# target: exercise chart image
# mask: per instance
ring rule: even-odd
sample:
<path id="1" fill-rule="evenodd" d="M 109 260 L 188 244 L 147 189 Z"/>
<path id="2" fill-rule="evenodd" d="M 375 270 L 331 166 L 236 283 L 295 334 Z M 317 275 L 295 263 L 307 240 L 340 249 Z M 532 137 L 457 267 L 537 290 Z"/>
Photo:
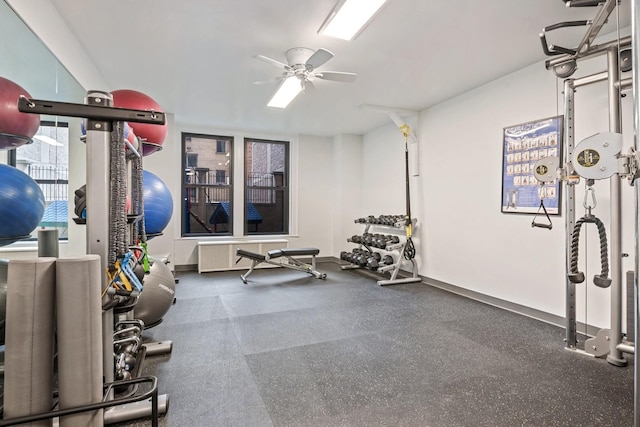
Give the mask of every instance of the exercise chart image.
<path id="1" fill-rule="evenodd" d="M 502 213 L 514 213 L 535 214 L 538 210 L 542 198 L 549 215 L 559 215 L 561 202 L 561 188 L 558 182 L 540 184 L 534 175 L 534 163 L 540 159 L 553 156 L 561 157 L 562 152 L 563 116 L 561 115 L 515 125 L 503 129 L 502 195 L 501 208 Z"/>

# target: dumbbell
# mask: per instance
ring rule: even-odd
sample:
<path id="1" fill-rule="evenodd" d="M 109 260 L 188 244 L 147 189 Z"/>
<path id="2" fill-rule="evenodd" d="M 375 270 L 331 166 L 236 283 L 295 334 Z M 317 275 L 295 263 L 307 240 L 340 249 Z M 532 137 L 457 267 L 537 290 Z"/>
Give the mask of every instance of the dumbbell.
<path id="1" fill-rule="evenodd" d="M 366 267 L 369 269 L 377 269 L 378 266 L 381 259 L 381 254 L 377 252 L 373 252 L 369 258 L 367 259 L 367 263 Z"/>
<path id="2" fill-rule="evenodd" d="M 340 259 L 342 260 L 346 260 L 346 258 L 347 252 L 345 251 L 341 251 L 340 254 Z"/>
<path id="3" fill-rule="evenodd" d="M 358 219 L 354 221 L 357 223 L 366 223 L 367 221 L 367 219 L 365 218 L 358 218 Z"/>
<path id="4" fill-rule="evenodd" d="M 392 235 L 388 235 L 387 245 L 388 244 L 396 244 L 400 242 L 400 240 L 398 236 Z"/>
<path id="5" fill-rule="evenodd" d="M 360 266 L 365 266 L 368 258 L 368 254 L 366 253 L 362 253 L 358 255 L 356 264 L 357 263 Z"/>
<path id="6" fill-rule="evenodd" d="M 353 235 L 350 239 L 352 243 L 360 243 L 361 241 L 361 236 L 357 235 Z"/>
<path id="7" fill-rule="evenodd" d="M 394 260 L 392 256 L 390 255 L 385 255 L 382 259 L 382 263 L 386 265 L 389 265 L 394 264 Z"/>
<path id="8" fill-rule="evenodd" d="M 349 261 L 347 262 L 352 263 L 354 258 L 355 254 L 351 252 L 347 252 L 345 256 L 345 261 Z"/>

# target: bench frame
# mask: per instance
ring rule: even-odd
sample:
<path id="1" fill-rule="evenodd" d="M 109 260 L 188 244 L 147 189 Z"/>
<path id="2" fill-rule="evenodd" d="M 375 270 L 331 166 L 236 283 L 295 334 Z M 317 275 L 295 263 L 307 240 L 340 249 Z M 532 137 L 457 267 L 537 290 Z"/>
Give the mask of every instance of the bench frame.
<path id="1" fill-rule="evenodd" d="M 236 253 L 238 257 L 236 264 L 243 258 L 249 258 L 252 262 L 250 268 L 246 273 L 240 276 L 243 282 L 247 285 L 247 277 L 253 272 L 254 268 L 260 264 L 265 263 L 298 271 L 304 272 L 318 279 L 325 279 L 327 275 L 316 270 L 316 257 L 319 253 L 319 249 L 313 248 L 287 248 L 271 250 L 265 255 L 237 248 Z M 295 258 L 300 256 L 307 257 L 311 256 L 311 265 L 300 260 Z"/>

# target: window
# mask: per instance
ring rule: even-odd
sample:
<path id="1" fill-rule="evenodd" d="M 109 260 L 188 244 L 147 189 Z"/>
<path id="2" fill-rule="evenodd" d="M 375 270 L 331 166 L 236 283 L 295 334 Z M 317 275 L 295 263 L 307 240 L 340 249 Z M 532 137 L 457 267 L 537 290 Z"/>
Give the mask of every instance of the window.
<path id="1" fill-rule="evenodd" d="M 226 170 L 216 170 L 216 184 L 226 184 Z"/>
<path id="2" fill-rule="evenodd" d="M 228 141 L 222 140 L 217 140 L 216 143 L 216 152 L 219 153 L 225 153 L 226 151 L 226 142 Z"/>
<path id="3" fill-rule="evenodd" d="M 182 201 L 182 236 L 196 236 L 232 233 L 233 202 L 232 167 L 232 158 L 231 154 L 233 142 L 232 137 L 182 133 L 182 147 L 184 171 Z"/>
<path id="4" fill-rule="evenodd" d="M 43 193 L 45 201 L 45 209 L 43 217 L 37 228 L 33 231 L 29 240 L 37 240 L 37 229 L 41 227 L 54 228 L 58 229 L 59 239 L 64 240 L 68 239 L 68 178 L 69 174 L 68 167 L 69 128 L 67 122 L 51 121 L 41 121 L 40 126 L 30 144 L 25 144 L 10 152 L 7 163 L 26 173 L 38 184 Z"/>
<path id="5" fill-rule="evenodd" d="M 252 139 L 245 139 L 245 218 L 244 235 L 267 234 L 288 234 L 289 228 L 289 143 L 285 141 L 272 141 Z"/>

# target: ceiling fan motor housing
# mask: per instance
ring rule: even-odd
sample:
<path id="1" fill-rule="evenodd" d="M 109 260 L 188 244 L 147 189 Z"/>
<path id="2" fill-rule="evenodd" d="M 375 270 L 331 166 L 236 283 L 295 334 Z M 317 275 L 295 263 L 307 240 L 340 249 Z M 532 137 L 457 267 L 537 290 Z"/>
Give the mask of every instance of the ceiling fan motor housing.
<path id="1" fill-rule="evenodd" d="M 314 52 L 314 50 L 308 48 L 300 47 L 289 49 L 286 53 L 287 62 L 292 68 L 296 65 L 304 66 L 308 60 Z"/>

